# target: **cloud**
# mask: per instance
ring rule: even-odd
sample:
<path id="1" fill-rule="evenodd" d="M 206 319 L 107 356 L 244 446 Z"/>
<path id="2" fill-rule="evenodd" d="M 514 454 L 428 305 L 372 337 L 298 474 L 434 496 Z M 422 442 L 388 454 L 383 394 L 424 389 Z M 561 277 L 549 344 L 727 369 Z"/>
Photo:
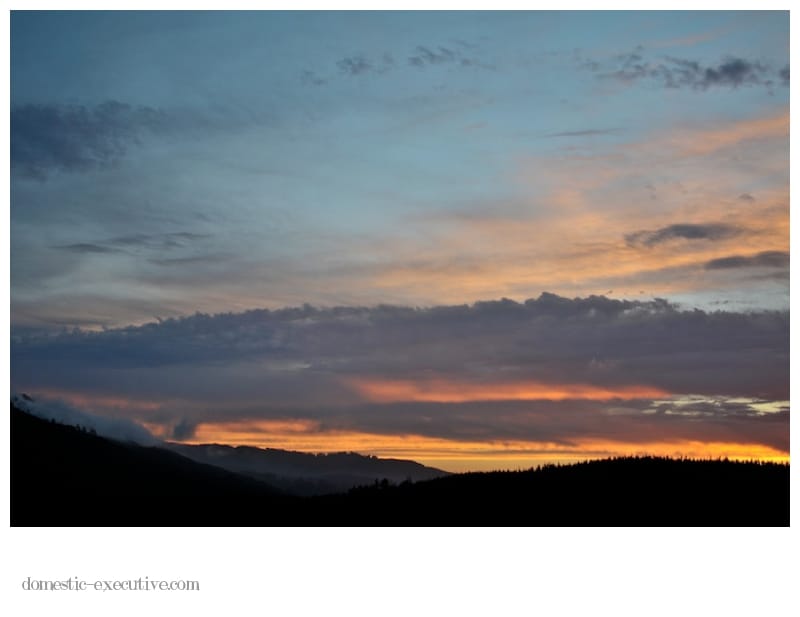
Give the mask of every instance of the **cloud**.
<path id="1" fill-rule="evenodd" d="M 730 31 L 730 28 L 719 28 L 683 37 L 668 39 L 657 40 L 648 42 L 648 46 L 657 47 L 690 47 L 707 41 L 716 39 Z"/>
<path id="2" fill-rule="evenodd" d="M 689 88 L 703 91 L 717 87 L 725 87 L 734 89 L 744 86 L 760 86 L 771 87 L 777 79 L 784 85 L 788 84 L 788 66 L 778 72 L 759 62 L 732 56 L 725 58 L 715 65 L 704 65 L 697 61 L 667 56 L 660 61 L 649 61 L 644 56 L 644 49 L 640 47 L 632 52 L 619 55 L 615 58 L 615 66 L 611 69 L 596 62 L 584 62 L 583 66 L 595 72 L 602 78 L 609 78 L 630 84 L 635 82 L 647 80 L 655 82 L 666 88 Z"/>
<path id="3" fill-rule="evenodd" d="M 77 243 L 75 244 L 63 245 L 55 246 L 55 248 L 69 252 L 83 254 L 102 254 L 123 252 L 117 249 L 96 244 L 88 243 Z"/>
<path id="4" fill-rule="evenodd" d="M 195 255 L 183 257 L 163 258 L 154 258 L 147 260 L 151 263 L 161 266 L 180 266 L 194 264 L 205 264 L 209 263 L 218 264 L 230 258 L 230 256 L 221 254 L 206 254 L 202 255 Z"/>
<path id="5" fill-rule="evenodd" d="M 386 52 L 374 57 L 369 57 L 364 54 L 358 54 L 341 59 L 336 63 L 340 73 L 354 77 L 370 73 L 383 74 L 395 67 L 395 62 L 392 54 Z M 326 82 L 323 80 L 318 79 L 310 82 L 316 85 L 321 85 Z M 305 81 L 309 81 L 307 77 Z"/>
<path id="6" fill-rule="evenodd" d="M 590 129 L 552 133 L 545 135 L 547 137 L 574 137 L 589 136 L 612 135 L 620 133 L 620 129 L 616 128 L 612 128 L 610 129 Z"/>
<path id="7" fill-rule="evenodd" d="M 190 439 L 194 437 L 197 429 L 197 422 L 190 419 L 184 418 L 179 421 L 173 428 L 170 434 L 169 439 L 181 441 Z"/>
<path id="8" fill-rule="evenodd" d="M 210 234 L 197 233 L 191 232 L 168 232 L 170 233 L 148 234 L 135 234 L 131 235 L 114 237 L 105 241 L 104 243 L 119 246 L 128 246 L 163 249 L 184 247 L 188 243 L 209 238 Z"/>
<path id="9" fill-rule="evenodd" d="M 710 270 L 719 269 L 760 268 L 788 268 L 790 263 L 790 256 L 788 252 L 778 251 L 765 251 L 749 256 L 735 255 L 727 257 L 710 260 L 705 264 L 705 268 Z"/>
<path id="10" fill-rule="evenodd" d="M 688 440 L 788 447 L 788 412 L 781 408 L 789 393 L 789 312 L 722 312 L 684 311 L 664 300 L 626 301 L 597 296 L 572 299 L 544 293 L 523 303 L 506 300 L 424 308 L 393 306 L 317 308 L 312 306 L 168 319 L 142 326 L 96 332 L 12 333 L 11 358 L 12 384 L 15 389 L 78 403 L 98 413 L 123 409 L 168 438 L 223 441 L 244 438 L 275 447 L 363 449 L 386 436 L 396 440 L 431 439 L 470 442 L 549 443 L 577 449 L 589 439 L 639 444 Z"/>
<path id="11" fill-rule="evenodd" d="M 355 76 L 371 71 L 373 69 L 373 65 L 362 55 L 355 55 L 357 56 L 347 57 L 340 60 L 336 63 L 342 73 Z"/>
<path id="12" fill-rule="evenodd" d="M 576 383 L 561 384 L 557 383 L 540 383 L 529 379 L 510 382 L 474 383 L 470 381 L 437 379 L 395 380 L 354 378 L 348 382 L 364 399 L 377 402 L 415 401 L 452 403 L 474 401 L 535 400 L 605 400 L 645 398 L 668 395 L 665 391 L 645 386 L 622 386 L 611 388 L 592 386 Z"/>
<path id="13" fill-rule="evenodd" d="M 34 399 L 25 395 L 12 395 L 12 402 L 20 409 L 40 418 L 72 426 L 78 426 L 95 431 L 98 435 L 126 442 L 132 442 L 142 445 L 151 446 L 160 443 L 149 431 L 139 424 L 130 420 L 122 418 L 112 418 L 91 414 L 59 400 Z"/>
<path id="14" fill-rule="evenodd" d="M 748 280 L 757 281 L 772 281 L 786 285 L 787 289 L 790 282 L 790 271 L 786 269 L 778 271 L 766 273 L 756 274 L 747 277 Z"/>
<path id="15" fill-rule="evenodd" d="M 417 46 L 413 54 L 408 59 L 409 64 L 420 68 L 429 65 L 434 65 L 457 62 L 461 59 L 459 52 L 440 46 L 434 49 L 423 46 Z"/>
<path id="16" fill-rule="evenodd" d="M 738 252 L 749 253 L 764 250 L 784 250 L 788 245 L 788 109 L 768 115 L 659 131 L 637 142 L 600 139 L 590 151 L 568 149 L 556 158 L 550 152 L 523 160 L 515 177 L 523 197 L 479 199 L 446 213 L 424 213 L 418 235 L 380 247 L 392 257 L 375 261 L 368 283 L 372 288 L 420 303 L 465 301 L 496 294 L 520 299 L 545 288 L 565 295 L 585 295 L 613 289 L 618 296 L 686 294 L 704 307 L 712 299 L 748 296 L 762 307 L 767 296 L 751 285 L 749 291 L 732 285 L 731 276 L 702 269 L 706 261 Z M 650 251 L 625 242 L 622 235 L 644 230 L 638 240 L 671 224 L 725 224 L 742 232 L 725 239 L 700 241 L 684 239 L 654 245 Z M 745 190 L 752 190 L 758 201 L 746 207 L 734 198 Z M 773 295 L 768 305 L 782 307 L 788 305 L 788 296 Z"/>
<path id="17" fill-rule="evenodd" d="M 146 249 L 159 251 L 184 248 L 194 242 L 208 238 L 211 234 L 203 234 L 188 232 L 172 232 L 156 234 L 139 234 L 111 238 L 95 242 L 84 242 L 53 246 L 54 248 L 72 253 L 83 254 L 96 254 L 125 253 L 127 249 Z M 169 259 L 165 258 L 155 258 L 150 261 L 161 265 L 180 263 L 190 263 L 196 261 L 206 261 L 216 259 L 213 255 L 203 256 L 188 256 Z"/>
<path id="18" fill-rule="evenodd" d="M 750 142 L 755 145 L 762 144 L 769 140 L 780 140 L 788 147 L 789 125 L 789 113 L 788 109 L 777 114 L 738 122 L 719 128 L 713 128 L 697 132 L 693 134 L 676 134 L 666 140 L 666 144 L 675 149 L 682 155 L 695 156 L 709 155 L 721 150 Z M 788 164 L 788 151 L 785 160 Z"/>
<path id="19" fill-rule="evenodd" d="M 133 106 L 115 101 L 108 101 L 99 105 L 93 106 L 47 104 L 30 104 L 13 107 L 11 111 L 10 129 L 11 145 L 11 169 L 28 178 L 44 179 L 50 171 L 81 172 L 114 165 L 126 154 L 130 146 L 134 145 L 144 133 L 160 132 L 171 125 L 170 119 L 164 111 L 144 106 Z"/>
<path id="20" fill-rule="evenodd" d="M 699 89 L 706 89 L 713 86 L 727 86 L 735 88 L 747 84 L 761 84 L 769 73 L 767 68 L 759 63 L 732 57 L 724 60 L 717 67 L 704 67 L 697 62 L 674 58 L 667 58 L 675 67 L 672 71 L 667 73 L 672 85 L 681 86 L 685 85 Z"/>
<path id="21" fill-rule="evenodd" d="M 473 67 L 490 68 L 480 63 L 476 58 L 465 56 L 461 51 L 442 46 L 428 46 L 418 45 L 407 57 L 407 65 L 421 69 L 432 66 L 453 65 L 467 67 Z M 345 57 L 335 62 L 340 73 L 347 76 L 356 77 L 372 73 L 381 74 L 400 68 L 394 59 L 394 55 L 388 52 L 384 52 L 379 54 L 371 55 L 360 53 Z M 300 77 L 306 84 L 321 85 L 327 82 L 312 71 L 304 70 Z"/>
<path id="22" fill-rule="evenodd" d="M 419 383 L 435 379 L 447 382 L 470 382 L 473 387 L 525 383 L 593 386 L 611 390 L 640 385 L 664 392 L 783 396 L 787 391 L 788 313 L 710 313 L 681 310 L 662 299 L 645 302 L 614 300 L 601 296 L 571 299 L 544 293 L 538 298 L 519 303 L 507 299 L 466 305 L 417 308 L 395 306 L 320 308 L 310 306 L 215 315 L 203 314 L 103 332 L 69 332 L 56 335 L 28 333 L 12 336 L 12 377 L 16 388 L 57 387 L 79 383 L 85 386 L 123 387 L 128 395 L 142 388 L 163 396 L 222 400 L 239 395 L 271 398 L 275 404 L 297 405 L 365 400 L 350 384 L 353 378 Z M 129 368 L 140 376 L 130 383 L 124 373 Z"/>
<path id="23" fill-rule="evenodd" d="M 310 84 L 316 86 L 321 86 L 326 84 L 327 80 L 317 75 L 314 71 L 308 70 L 304 70 L 301 74 L 301 81 L 306 84 Z"/>
<path id="24" fill-rule="evenodd" d="M 574 447 L 581 443 L 601 440 L 632 443 L 673 442 L 685 440 L 704 441 L 733 441 L 741 443 L 761 443 L 783 451 L 789 449 L 788 408 L 772 412 L 761 412 L 758 398 L 745 402 L 725 397 L 707 398 L 694 397 L 688 401 L 676 397 L 672 399 L 638 399 L 607 404 L 590 401 L 540 401 L 525 403 L 515 401 L 447 403 L 394 403 L 381 406 L 379 413 L 375 407 L 352 408 L 343 413 L 326 417 L 317 430 L 341 431 L 358 429 L 371 434 L 398 435 L 421 434 L 426 437 L 470 441 L 493 441 L 532 442 Z"/>
<path id="25" fill-rule="evenodd" d="M 643 246 L 650 247 L 677 239 L 696 240 L 709 240 L 714 241 L 727 239 L 742 234 L 743 230 L 733 226 L 721 223 L 695 224 L 682 223 L 667 226 L 651 231 L 643 230 L 624 235 L 628 246 Z"/>
<path id="26" fill-rule="evenodd" d="M 178 135 L 195 137 L 241 129 L 271 121 L 264 113 L 252 112 L 245 108 L 223 105 L 205 108 L 175 108 L 165 109 L 110 100 L 96 105 L 79 105 L 55 103 L 39 103 L 12 106 L 10 123 L 11 171 L 27 179 L 45 180 L 52 172 L 79 173 L 116 167 L 134 148 L 143 146 L 148 139 L 162 139 Z"/>

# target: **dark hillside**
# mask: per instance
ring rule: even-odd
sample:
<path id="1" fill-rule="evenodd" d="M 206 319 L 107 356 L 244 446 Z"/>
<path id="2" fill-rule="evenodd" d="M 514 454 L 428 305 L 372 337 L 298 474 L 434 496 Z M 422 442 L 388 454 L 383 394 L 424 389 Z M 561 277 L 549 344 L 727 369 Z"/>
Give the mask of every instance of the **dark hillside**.
<path id="1" fill-rule="evenodd" d="M 11 525 L 111 525 L 222 525 L 338 525 L 457 526 L 461 525 L 572 526 L 680 526 L 785 526 L 789 524 L 789 465 L 748 462 L 680 460 L 645 457 L 610 459 L 527 471 L 458 474 L 426 481 L 395 484 L 386 480 L 342 494 L 303 498 L 288 496 L 255 479 L 196 462 L 162 448 L 141 446 L 105 439 L 79 429 L 42 420 L 11 407 Z"/>
<path id="2" fill-rule="evenodd" d="M 263 518 L 262 510 L 268 510 L 288 500 L 266 484 L 212 466 L 199 464 L 167 450 L 109 440 L 73 427 L 49 422 L 11 407 L 11 525 L 153 525 L 260 524 Z"/>
<path id="3" fill-rule="evenodd" d="M 429 525 L 664 526 L 789 526 L 789 466 L 771 463 L 631 457 L 593 461 L 565 466 L 551 465 L 528 471 L 459 474 L 426 482 L 395 487 L 381 485 L 351 491 L 346 497 L 336 496 L 317 498 L 327 504 L 319 508 L 342 521 L 370 523 Z"/>

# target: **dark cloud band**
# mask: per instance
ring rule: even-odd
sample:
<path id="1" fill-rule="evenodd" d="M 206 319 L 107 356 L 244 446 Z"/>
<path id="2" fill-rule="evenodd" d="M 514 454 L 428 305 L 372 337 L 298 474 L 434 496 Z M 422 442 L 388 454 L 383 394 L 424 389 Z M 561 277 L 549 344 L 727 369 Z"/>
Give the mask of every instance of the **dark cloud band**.
<path id="1" fill-rule="evenodd" d="M 742 234 L 743 230 L 737 227 L 721 223 L 695 224 L 682 223 L 670 225 L 654 230 L 642 230 L 625 235 L 626 242 L 631 246 L 641 246 L 650 247 L 676 239 L 695 240 L 707 240 L 714 241 L 727 239 Z"/>
<path id="2" fill-rule="evenodd" d="M 25 176 L 42 179 L 53 169 L 70 172 L 83 171 L 113 165 L 125 155 L 128 149 L 145 132 L 157 132 L 170 125 L 169 119 L 163 111 L 143 106 L 137 107 L 115 101 L 109 101 L 93 107 L 70 105 L 26 105 L 12 108 L 10 125 L 12 170 Z"/>
<path id="3" fill-rule="evenodd" d="M 595 61 L 585 61 L 582 66 L 598 73 L 599 77 L 613 79 L 629 84 L 642 81 L 649 81 L 657 83 L 667 88 L 689 88 L 697 90 L 725 87 L 733 89 L 745 86 L 762 86 L 770 88 L 778 83 L 788 87 L 789 79 L 789 65 L 777 71 L 761 62 L 738 57 L 727 57 L 715 65 L 704 65 L 697 61 L 672 57 L 666 57 L 659 61 L 648 61 L 644 55 L 644 49 L 640 47 L 632 52 L 617 56 L 614 67 L 606 67 Z"/>
<path id="4" fill-rule="evenodd" d="M 228 398 L 232 389 L 245 396 L 265 397 L 291 405 L 324 400 L 347 402 L 359 399 L 345 384 L 351 378 L 405 381 L 438 379 L 489 385 L 498 382 L 576 383 L 611 389 L 637 384 L 675 393 L 719 394 L 779 399 L 788 397 L 788 312 L 736 313 L 685 311 L 661 299 L 645 302 L 614 300 L 600 296 L 571 299 L 543 293 L 539 298 L 520 303 L 506 300 L 419 309 L 398 306 L 317 308 L 311 306 L 210 316 L 203 314 L 103 332 L 71 332 L 58 335 L 22 333 L 11 340 L 12 378 L 18 388 L 73 383 L 131 388 L 126 371 L 132 371 L 140 381 L 132 393 L 145 384 L 157 396 Z"/>
<path id="5" fill-rule="evenodd" d="M 728 257 L 711 260 L 705 264 L 705 268 L 710 270 L 721 269 L 760 268 L 789 268 L 790 257 L 788 252 L 776 251 L 765 251 L 749 256 L 734 255 Z"/>

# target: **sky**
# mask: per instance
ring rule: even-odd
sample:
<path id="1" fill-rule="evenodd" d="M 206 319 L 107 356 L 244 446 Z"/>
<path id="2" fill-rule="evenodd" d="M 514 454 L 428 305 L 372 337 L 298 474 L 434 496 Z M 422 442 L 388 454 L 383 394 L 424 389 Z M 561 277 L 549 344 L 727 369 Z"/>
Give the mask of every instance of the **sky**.
<path id="1" fill-rule="evenodd" d="M 451 470 L 528 466 L 536 462 L 638 453 L 789 460 L 789 20 L 787 12 L 75 12 L 11 12 L 11 389 L 87 413 L 140 423 L 158 438 L 198 443 L 213 441 L 313 451 L 349 450 L 417 460 Z"/>

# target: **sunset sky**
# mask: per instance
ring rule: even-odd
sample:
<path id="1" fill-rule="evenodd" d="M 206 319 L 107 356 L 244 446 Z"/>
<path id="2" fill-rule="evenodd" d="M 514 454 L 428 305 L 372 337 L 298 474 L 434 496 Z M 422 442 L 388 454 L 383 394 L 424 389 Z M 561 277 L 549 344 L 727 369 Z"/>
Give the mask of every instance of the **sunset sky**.
<path id="1" fill-rule="evenodd" d="M 95 414 L 139 422 L 158 438 L 196 443 L 221 442 L 313 451 L 350 451 L 412 459 L 450 470 L 526 467 L 538 462 L 637 453 L 789 460 L 789 12 L 491 12 L 13 13 L 11 19 L 11 390 Z"/>

